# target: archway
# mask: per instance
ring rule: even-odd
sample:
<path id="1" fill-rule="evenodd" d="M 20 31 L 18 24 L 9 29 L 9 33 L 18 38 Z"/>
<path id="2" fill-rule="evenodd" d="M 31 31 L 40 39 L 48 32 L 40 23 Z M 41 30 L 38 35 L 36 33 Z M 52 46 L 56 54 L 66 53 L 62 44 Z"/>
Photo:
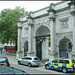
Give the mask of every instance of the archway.
<path id="1" fill-rule="evenodd" d="M 27 56 L 28 46 L 28 42 L 27 40 L 24 44 L 24 56 Z"/>
<path id="2" fill-rule="evenodd" d="M 49 33 L 50 35 L 50 29 L 49 28 L 45 26 L 43 26 L 39 27 L 36 31 L 35 36 L 36 34 L 36 56 L 40 58 L 41 60 L 48 59 L 48 54 L 49 44 L 47 43 L 49 43 L 48 40 L 49 36 L 50 37 Z"/>
<path id="3" fill-rule="evenodd" d="M 66 38 L 64 38 L 60 40 L 59 45 L 59 57 L 64 58 L 71 58 L 71 56 L 70 56 L 72 51 L 72 47 L 69 46 L 71 46 L 70 43 L 70 39 Z"/>

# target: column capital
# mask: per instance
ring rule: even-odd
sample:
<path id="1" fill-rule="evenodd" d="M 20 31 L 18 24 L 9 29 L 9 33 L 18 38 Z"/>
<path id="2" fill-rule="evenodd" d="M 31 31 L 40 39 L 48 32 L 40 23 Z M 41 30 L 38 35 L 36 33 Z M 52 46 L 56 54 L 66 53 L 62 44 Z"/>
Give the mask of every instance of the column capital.
<path id="1" fill-rule="evenodd" d="M 29 17 L 28 21 L 28 25 L 33 25 L 33 19 L 30 19 Z"/>
<path id="2" fill-rule="evenodd" d="M 55 19 L 55 15 L 56 11 L 54 10 L 54 6 L 56 6 L 52 3 L 51 3 L 48 10 L 47 11 L 49 14 L 49 19 L 54 20 Z"/>
<path id="3" fill-rule="evenodd" d="M 18 28 L 22 28 L 22 23 L 18 23 L 17 26 Z"/>
<path id="4" fill-rule="evenodd" d="M 33 25 L 33 19 L 32 14 L 34 13 L 30 12 L 28 15 L 27 19 L 28 21 L 28 25 Z"/>

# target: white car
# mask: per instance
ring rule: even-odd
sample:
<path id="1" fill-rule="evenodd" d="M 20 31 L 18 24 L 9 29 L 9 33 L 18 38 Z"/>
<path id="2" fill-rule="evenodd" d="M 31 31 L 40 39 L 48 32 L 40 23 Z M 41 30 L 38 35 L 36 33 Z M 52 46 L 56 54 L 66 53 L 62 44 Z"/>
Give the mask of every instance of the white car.
<path id="1" fill-rule="evenodd" d="M 40 59 L 38 57 L 34 56 L 27 56 L 21 59 L 18 59 L 18 64 L 28 65 L 29 67 L 34 66 L 40 66 Z"/>

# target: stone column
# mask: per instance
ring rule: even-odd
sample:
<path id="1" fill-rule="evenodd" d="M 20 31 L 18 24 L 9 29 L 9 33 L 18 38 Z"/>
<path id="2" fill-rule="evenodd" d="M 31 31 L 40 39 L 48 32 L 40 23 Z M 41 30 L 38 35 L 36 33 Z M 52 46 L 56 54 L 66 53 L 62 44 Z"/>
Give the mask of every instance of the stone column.
<path id="1" fill-rule="evenodd" d="M 72 58 L 74 58 L 75 60 L 75 12 L 72 12 L 72 18 L 73 30 L 73 42 L 72 53 Z"/>
<path id="2" fill-rule="evenodd" d="M 73 3 L 73 1 L 67 4 L 69 4 L 69 5 L 72 18 L 73 31 L 73 41 L 72 54 L 72 58 L 75 59 L 75 0 Z"/>
<path id="3" fill-rule="evenodd" d="M 54 25 L 55 21 L 55 14 L 54 16 L 55 11 L 52 9 L 50 9 L 49 11 L 48 9 L 50 22 L 51 30 L 51 51 L 49 51 L 49 57 L 50 55 L 49 59 L 51 62 L 54 58 L 55 50 L 55 23 Z"/>
<path id="4" fill-rule="evenodd" d="M 18 23 L 18 49 L 16 53 L 16 59 L 22 58 L 23 54 L 22 50 L 21 46 L 22 48 L 22 42 L 21 44 L 22 40 L 21 42 L 22 38 L 22 27 L 21 23 Z"/>
<path id="5" fill-rule="evenodd" d="M 33 55 L 32 44 L 32 36 L 33 38 L 32 33 L 32 29 L 33 21 L 31 17 L 32 16 L 28 16 L 28 49 L 27 56 L 29 56 Z"/>
<path id="6" fill-rule="evenodd" d="M 32 49 L 31 43 L 32 44 L 31 31 L 32 33 L 31 29 L 31 25 L 29 25 L 28 30 L 28 52 L 26 53 L 30 54 Z"/>

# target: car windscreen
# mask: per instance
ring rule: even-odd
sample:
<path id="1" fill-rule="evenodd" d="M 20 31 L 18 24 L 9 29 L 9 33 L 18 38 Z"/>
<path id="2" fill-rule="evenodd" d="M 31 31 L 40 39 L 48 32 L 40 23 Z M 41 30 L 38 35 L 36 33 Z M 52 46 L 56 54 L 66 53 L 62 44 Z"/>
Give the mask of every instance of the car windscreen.
<path id="1" fill-rule="evenodd" d="M 69 64 L 69 60 L 59 60 L 59 63 L 62 63 Z"/>
<path id="2" fill-rule="evenodd" d="M 32 58 L 35 60 L 39 60 L 39 58 Z"/>
<path id="3" fill-rule="evenodd" d="M 2 63 L 6 61 L 6 59 L 4 58 L 0 58 L 0 63 Z"/>

